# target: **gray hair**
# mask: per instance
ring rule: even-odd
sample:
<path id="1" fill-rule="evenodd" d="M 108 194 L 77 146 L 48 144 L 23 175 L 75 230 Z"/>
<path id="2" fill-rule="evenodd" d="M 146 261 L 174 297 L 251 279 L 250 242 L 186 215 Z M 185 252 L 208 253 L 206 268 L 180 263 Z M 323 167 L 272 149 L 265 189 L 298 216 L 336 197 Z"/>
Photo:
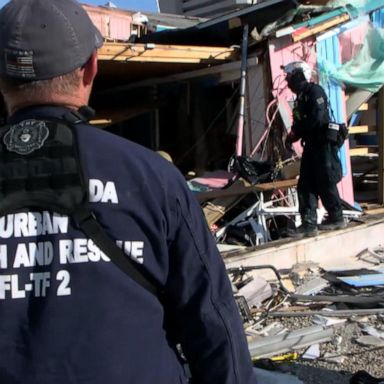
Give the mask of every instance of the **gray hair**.
<path id="1" fill-rule="evenodd" d="M 14 99 L 28 101 L 50 99 L 55 95 L 59 95 L 63 96 L 70 95 L 76 90 L 81 80 L 81 76 L 80 69 L 76 69 L 70 73 L 46 80 L 28 81 L 21 79 L 10 78 L 5 76 L 0 77 L 0 90 L 4 97 L 5 101 L 8 99 Z"/>

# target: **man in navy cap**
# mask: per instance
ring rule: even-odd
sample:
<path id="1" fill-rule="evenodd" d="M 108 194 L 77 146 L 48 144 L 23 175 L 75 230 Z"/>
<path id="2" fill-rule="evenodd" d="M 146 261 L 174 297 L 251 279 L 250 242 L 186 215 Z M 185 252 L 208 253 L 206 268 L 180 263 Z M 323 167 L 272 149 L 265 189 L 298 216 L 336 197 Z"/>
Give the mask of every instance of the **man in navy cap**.
<path id="1" fill-rule="evenodd" d="M 82 7 L 72 0 L 13 0 L 0 10 L 0 87 L 9 115 L 8 123 L 0 132 L 0 384 L 107 384 L 173 384 L 187 383 L 190 371 L 193 384 L 255 384 L 252 367 L 242 324 L 223 262 L 205 223 L 200 207 L 188 190 L 183 177 L 173 165 L 156 154 L 131 142 L 91 127 L 86 121 L 92 114 L 87 106 L 97 68 L 97 50 L 102 44 L 101 36 Z"/>

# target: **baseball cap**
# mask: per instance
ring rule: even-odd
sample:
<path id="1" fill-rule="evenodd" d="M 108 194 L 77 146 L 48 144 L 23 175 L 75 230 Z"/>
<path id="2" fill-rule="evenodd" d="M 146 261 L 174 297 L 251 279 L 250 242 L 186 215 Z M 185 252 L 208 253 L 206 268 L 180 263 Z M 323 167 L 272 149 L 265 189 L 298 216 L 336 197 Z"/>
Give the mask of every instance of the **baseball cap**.
<path id="1" fill-rule="evenodd" d="M 102 46 L 103 42 L 102 36 L 91 20 L 86 12 L 76 0 L 12 0 L 0 10 L 0 75 L 8 77 L 30 80 L 44 80 L 63 75 L 83 66 L 90 58 L 94 50 Z"/>

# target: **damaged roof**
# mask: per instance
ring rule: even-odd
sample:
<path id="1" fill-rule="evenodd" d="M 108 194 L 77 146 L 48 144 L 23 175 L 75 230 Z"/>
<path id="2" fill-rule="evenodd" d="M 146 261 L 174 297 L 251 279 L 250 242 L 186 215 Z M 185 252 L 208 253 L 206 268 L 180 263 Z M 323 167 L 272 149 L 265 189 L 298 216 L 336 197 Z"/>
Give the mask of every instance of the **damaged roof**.
<path id="1" fill-rule="evenodd" d="M 270 0 L 250 6 L 238 11 L 214 18 L 189 28 L 184 29 L 170 30 L 149 34 L 142 37 L 138 42 L 150 42 L 164 44 L 172 43 L 173 44 L 202 45 L 206 46 L 213 45 L 219 45 L 228 46 L 240 43 L 242 36 L 242 28 L 245 24 L 249 25 L 250 30 L 255 29 L 260 32 L 264 27 L 282 17 L 288 12 L 297 8 L 299 4 L 296 0 Z"/>

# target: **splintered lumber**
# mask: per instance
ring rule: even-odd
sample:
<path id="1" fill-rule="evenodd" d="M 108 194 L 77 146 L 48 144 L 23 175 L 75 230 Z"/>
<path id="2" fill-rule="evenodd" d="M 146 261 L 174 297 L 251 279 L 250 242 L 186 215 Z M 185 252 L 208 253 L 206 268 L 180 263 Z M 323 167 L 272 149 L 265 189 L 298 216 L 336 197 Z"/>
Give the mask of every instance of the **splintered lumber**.
<path id="1" fill-rule="evenodd" d="M 211 226 L 221 218 L 241 200 L 246 195 L 253 192 L 262 192 L 279 189 L 284 189 L 294 187 L 297 185 L 297 179 L 291 179 L 253 185 L 248 184 L 242 180 L 237 181 L 229 187 L 225 189 L 216 190 L 198 193 L 196 196 L 200 202 L 208 201 L 203 208 L 203 211 L 206 219 L 209 226 Z"/>
<path id="2" fill-rule="evenodd" d="M 331 19 L 315 26 L 313 27 L 306 27 L 300 28 L 294 32 L 292 34 L 292 38 L 294 42 L 296 42 L 304 39 L 308 37 L 319 33 L 331 28 L 335 26 L 343 23 L 349 20 L 350 18 L 348 14 L 344 14 L 339 16 L 338 16 Z"/>
<path id="3" fill-rule="evenodd" d="M 378 151 L 378 146 L 357 146 L 354 148 L 350 148 L 349 153 L 350 151 L 350 156 L 360 156 L 367 155 L 373 153 L 377 153 Z"/>
<path id="4" fill-rule="evenodd" d="M 203 208 L 204 214 L 209 227 L 210 227 L 214 224 L 221 218 L 241 200 L 245 195 L 233 192 L 232 195 L 228 196 L 218 197 L 211 201 L 207 202 Z M 234 190 L 242 186 L 244 187 L 244 183 L 242 180 L 238 180 L 227 189 L 227 191 Z M 209 196 L 208 199 L 213 198 Z"/>
<path id="5" fill-rule="evenodd" d="M 298 179 L 290 179 L 288 180 L 281 180 L 267 183 L 263 183 L 254 185 L 234 184 L 229 188 L 198 193 L 196 196 L 199 201 L 204 201 L 209 199 L 218 198 L 230 197 L 239 195 L 243 195 L 254 192 L 263 192 L 272 190 L 281 189 L 291 188 L 297 186 Z"/>
<path id="6" fill-rule="evenodd" d="M 349 127 L 349 134 L 356 134 L 372 132 L 378 131 L 376 126 L 368 125 L 361 125 L 359 126 L 353 126 Z"/>
<path id="7" fill-rule="evenodd" d="M 248 343 L 248 347 L 252 358 L 265 358 L 277 355 L 314 344 L 329 341 L 335 334 L 335 327 L 312 326 L 309 327 L 291 331 L 287 331 L 282 334 L 260 338 Z"/>
<path id="8" fill-rule="evenodd" d="M 98 60 L 105 60 L 126 62 L 130 61 L 141 62 L 185 63 L 204 63 L 234 60 L 238 58 L 238 49 L 229 47 L 212 47 L 190 46 L 169 45 L 149 44 L 115 43 L 117 42 L 105 42 L 98 52 Z"/>
<path id="9" fill-rule="evenodd" d="M 244 187 L 244 183 L 246 183 L 243 179 L 237 180 L 224 191 L 234 191 L 230 195 L 226 196 L 213 196 L 208 194 L 211 192 L 200 193 L 196 195 L 207 194 L 205 198 L 200 198 L 199 202 L 206 201 L 206 202 L 203 208 L 204 215 L 209 227 L 210 227 L 214 224 L 220 219 L 242 199 L 246 195 L 244 194 L 236 192 L 238 188 Z M 211 191 L 216 192 L 223 191 L 225 190 Z"/>

